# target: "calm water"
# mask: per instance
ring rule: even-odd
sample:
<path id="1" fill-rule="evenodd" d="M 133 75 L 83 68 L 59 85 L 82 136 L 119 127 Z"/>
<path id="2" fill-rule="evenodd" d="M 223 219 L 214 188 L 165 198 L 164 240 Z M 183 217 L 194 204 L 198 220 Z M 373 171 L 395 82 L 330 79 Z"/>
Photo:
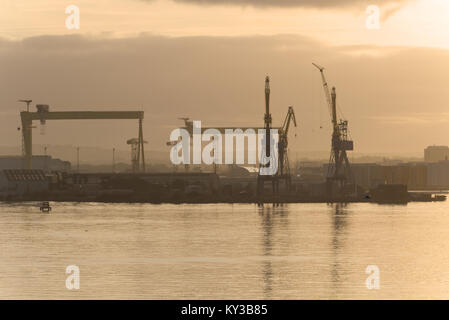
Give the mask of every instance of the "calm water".
<path id="1" fill-rule="evenodd" d="M 322 204 L 290 204 L 279 207 L 266 206 L 262 209 L 254 205 L 179 205 L 68 203 L 53 203 L 52 214 L 41 214 L 35 203 L 0 204 L 0 298 L 54 298 L 221 299 L 245 299 L 414 298 L 449 298 L 449 202 L 439 203 L 415 203 L 404 206 L 391 206 L 367 204 L 350 204 L 345 207 Z M 81 289 L 76 291 L 68 291 L 65 286 L 67 265 L 77 265 L 80 269 Z M 380 290 L 368 290 L 365 285 L 366 276 L 365 270 L 368 265 L 377 265 L 380 270 Z"/>

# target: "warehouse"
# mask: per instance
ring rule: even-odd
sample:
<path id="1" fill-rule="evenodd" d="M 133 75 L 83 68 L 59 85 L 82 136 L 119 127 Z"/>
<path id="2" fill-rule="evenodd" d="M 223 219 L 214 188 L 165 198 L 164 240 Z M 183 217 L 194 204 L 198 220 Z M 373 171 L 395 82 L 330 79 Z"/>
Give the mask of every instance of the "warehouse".
<path id="1" fill-rule="evenodd" d="M 35 170 L 13 169 L 6 169 L 0 171 L 0 195 L 5 196 L 12 196 L 32 194 L 40 194 L 48 191 L 49 183 L 47 178 L 42 170 Z"/>

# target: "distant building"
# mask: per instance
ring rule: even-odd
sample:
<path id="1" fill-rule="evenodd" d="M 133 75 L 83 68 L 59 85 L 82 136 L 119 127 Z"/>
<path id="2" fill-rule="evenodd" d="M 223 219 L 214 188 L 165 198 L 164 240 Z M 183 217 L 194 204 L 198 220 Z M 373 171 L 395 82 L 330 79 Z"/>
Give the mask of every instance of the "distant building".
<path id="1" fill-rule="evenodd" d="M 49 185 L 49 181 L 45 175 L 43 170 L 34 170 L 12 169 L 6 170 L 0 170 L 0 195 L 5 196 L 17 196 L 29 194 L 33 194 L 40 193 L 48 191 Z"/>
<path id="2" fill-rule="evenodd" d="M 447 146 L 428 146 L 424 151 L 424 161 L 427 162 L 436 162 L 445 160 L 449 160 L 449 147 Z"/>
<path id="3" fill-rule="evenodd" d="M 36 155 L 32 157 L 32 165 L 33 169 L 43 170 L 47 172 L 50 171 L 70 171 L 71 167 L 70 162 L 61 160 L 59 159 L 55 159 L 48 155 Z M 0 156 L 0 170 L 9 169 L 25 169 L 24 157 L 15 155 L 13 156 Z"/>
<path id="4" fill-rule="evenodd" d="M 380 184 L 384 184 L 386 179 L 381 166 L 377 164 L 373 163 L 355 163 L 351 165 L 351 170 L 355 180 L 356 184 L 368 190 L 369 189 L 376 187 Z M 327 165 L 324 171 L 327 172 Z"/>
<path id="5" fill-rule="evenodd" d="M 414 189 L 425 188 L 428 184 L 428 169 L 426 165 L 422 163 L 407 163 L 395 165 L 383 165 L 372 163 L 357 163 L 351 165 L 351 170 L 356 184 L 368 190 L 369 189 L 375 188 L 379 185 L 384 184 L 403 184 L 408 186 L 408 188 Z M 328 165 L 323 165 L 323 171 L 326 176 Z"/>
<path id="6" fill-rule="evenodd" d="M 355 163 L 351 164 L 351 170 L 356 184 L 366 190 L 375 188 L 379 185 L 386 184 L 390 185 L 395 184 L 407 185 L 408 189 L 416 190 L 425 189 L 441 189 L 449 188 L 449 160 L 443 160 L 432 162 L 415 162 L 403 163 L 395 165 L 388 165 L 372 163 Z M 323 177 L 327 175 L 328 163 L 322 166 Z"/>
<path id="7" fill-rule="evenodd" d="M 427 166 L 428 176 L 427 183 L 429 187 L 440 188 L 445 188 L 449 187 L 449 163 L 448 159 L 443 161 L 428 163 Z"/>

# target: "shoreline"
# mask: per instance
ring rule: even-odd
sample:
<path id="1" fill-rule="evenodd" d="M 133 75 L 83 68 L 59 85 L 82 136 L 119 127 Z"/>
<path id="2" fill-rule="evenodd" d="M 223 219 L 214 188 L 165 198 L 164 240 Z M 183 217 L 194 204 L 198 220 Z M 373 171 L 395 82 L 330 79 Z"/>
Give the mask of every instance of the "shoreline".
<path id="1" fill-rule="evenodd" d="M 345 198 L 326 199 L 321 197 L 317 198 L 313 197 L 307 198 L 303 197 L 289 196 L 265 197 L 262 199 L 255 197 L 236 197 L 230 198 L 209 196 L 193 197 L 186 196 L 180 198 L 166 197 L 130 196 L 123 197 L 117 196 L 106 196 L 108 197 L 72 195 L 70 196 L 34 195 L 17 197 L 17 196 L 0 199 L 0 203 L 29 202 L 73 202 L 84 203 L 88 202 L 101 203 L 115 203 L 138 204 L 146 203 L 153 204 L 257 204 L 255 205 L 265 204 L 318 203 L 325 203 L 329 204 L 336 203 L 362 203 L 385 204 L 392 204 L 405 205 L 411 202 L 440 202 L 444 200 L 434 198 L 418 199 L 409 199 L 405 201 L 375 201 L 369 198 L 353 198 L 349 197 Z"/>

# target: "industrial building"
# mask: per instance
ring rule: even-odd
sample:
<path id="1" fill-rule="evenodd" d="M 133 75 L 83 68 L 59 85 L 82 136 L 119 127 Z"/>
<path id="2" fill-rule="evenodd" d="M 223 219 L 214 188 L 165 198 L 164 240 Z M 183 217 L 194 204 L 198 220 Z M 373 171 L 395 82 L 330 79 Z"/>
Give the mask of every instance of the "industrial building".
<path id="1" fill-rule="evenodd" d="M 356 184 L 366 189 L 376 188 L 379 184 L 400 184 L 407 185 L 409 189 L 416 189 L 425 188 L 429 185 L 428 176 L 428 169 L 426 164 L 422 163 L 409 163 L 394 165 L 383 165 L 372 163 L 368 163 L 366 164 L 352 164 L 352 170 Z"/>
<path id="2" fill-rule="evenodd" d="M 32 194 L 41 194 L 46 192 L 49 188 L 49 181 L 45 175 L 43 170 L 39 170 L 33 169 L 34 170 L 16 169 L 8 169 L 0 171 L 0 197 L 3 198 L 11 196 L 20 196 Z"/>
<path id="3" fill-rule="evenodd" d="M 202 195 L 213 194 L 219 190 L 219 180 L 217 175 L 213 173 L 196 173 L 186 172 L 184 173 L 141 173 L 137 174 L 129 173 L 119 173 L 115 174 L 103 173 L 76 173 L 67 175 L 64 179 L 63 185 L 70 187 L 76 187 L 76 189 L 84 193 L 94 195 L 100 192 L 104 194 L 111 190 L 129 190 L 135 192 L 141 192 L 149 194 L 156 192 L 162 192 L 161 197 L 170 193 L 180 192 L 184 194 L 204 194 Z"/>
<path id="4" fill-rule="evenodd" d="M 434 184 L 428 179 L 429 164 L 423 163 L 403 163 L 396 165 L 385 165 L 373 163 L 356 163 L 351 166 L 352 173 L 356 185 L 367 190 L 374 188 L 381 184 L 400 184 L 407 185 L 409 189 L 424 189 Z M 328 171 L 328 163 L 322 166 L 322 175 L 324 176 Z"/>
<path id="5" fill-rule="evenodd" d="M 33 168 L 36 169 L 42 170 L 46 172 L 55 171 L 61 171 L 65 172 L 70 171 L 71 167 L 70 162 L 55 158 L 48 155 L 34 155 L 32 158 L 33 164 Z M 0 156 L 0 170 L 9 169 L 25 169 L 25 160 L 23 156 L 14 155 L 12 156 Z"/>
<path id="6" fill-rule="evenodd" d="M 449 188 L 449 163 L 448 159 L 443 161 L 427 163 L 427 183 L 428 187 L 439 189 L 440 188 Z"/>
<path id="7" fill-rule="evenodd" d="M 376 187 L 380 184 L 400 184 L 407 185 L 409 189 L 415 190 L 424 189 L 436 189 L 449 188 L 449 159 L 444 161 L 432 162 L 403 163 L 395 165 L 385 165 L 373 163 L 352 164 L 352 172 L 357 185 L 368 190 Z M 327 164 L 322 169 L 323 176 L 327 171 Z"/>

